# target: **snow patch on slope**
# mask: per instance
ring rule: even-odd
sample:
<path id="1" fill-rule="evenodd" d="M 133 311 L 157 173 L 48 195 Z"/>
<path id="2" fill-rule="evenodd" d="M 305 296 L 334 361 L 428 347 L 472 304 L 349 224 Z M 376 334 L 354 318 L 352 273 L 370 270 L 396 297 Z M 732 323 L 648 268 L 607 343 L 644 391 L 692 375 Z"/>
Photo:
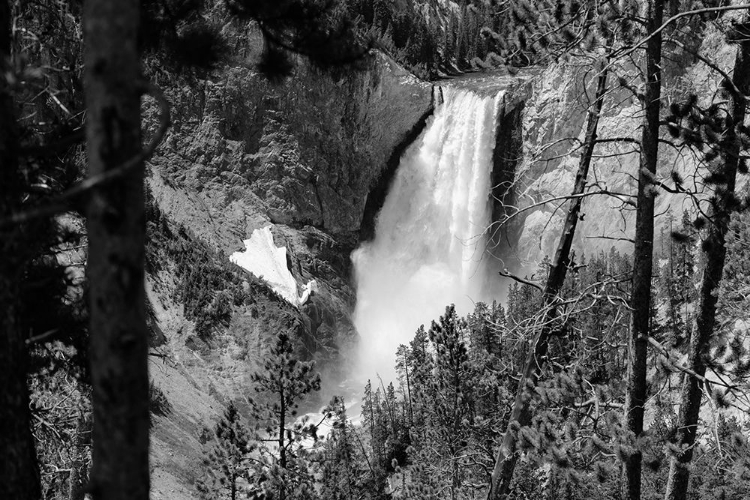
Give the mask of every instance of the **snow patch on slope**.
<path id="1" fill-rule="evenodd" d="M 231 261 L 262 279 L 278 294 L 293 305 L 298 307 L 305 303 L 309 297 L 318 287 L 314 279 L 303 286 L 302 294 L 298 295 L 296 281 L 287 267 L 287 252 L 286 247 L 277 247 L 274 242 L 270 225 L 260 229 L 254 230 L 249 240 L 244 240 L 245 250 L 241 252 L 236 252 L 229 257 Z"/>

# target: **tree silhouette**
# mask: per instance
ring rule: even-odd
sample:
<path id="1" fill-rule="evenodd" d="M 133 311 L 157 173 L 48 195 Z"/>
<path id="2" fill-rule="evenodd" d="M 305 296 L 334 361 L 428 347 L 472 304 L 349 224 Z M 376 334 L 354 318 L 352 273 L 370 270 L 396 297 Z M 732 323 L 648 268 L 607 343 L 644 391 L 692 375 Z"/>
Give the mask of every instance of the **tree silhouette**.
<path id="1" fill-rule="evenodd" d="M 0 398 L 0 419 L 3 423 L 3 431 L 0 435 L 0 454 L 2 458 L 0 468 L 0 497 L 33 500 L 40 497 L 39 471 L 30 426 L 29 393 L 26 381 L 27 375 L 27 351 L 26 338 L 20 324 L 20 286 L 24 267 L 23 256 L 26 252 L 26 232 L 23 227 L 0 227 L 0 343 L 0 382 L 3 388 Z M 0 2 L 0 88 L 0 219 L 11 216 L 20 207 L 22 192 L 22 178 L 18 166 L 19 137 L 16 120 L 16 109 L 11 86 L 13 73 L 11 57 L 11 11 L 9 2 L 4 0 Z"/>

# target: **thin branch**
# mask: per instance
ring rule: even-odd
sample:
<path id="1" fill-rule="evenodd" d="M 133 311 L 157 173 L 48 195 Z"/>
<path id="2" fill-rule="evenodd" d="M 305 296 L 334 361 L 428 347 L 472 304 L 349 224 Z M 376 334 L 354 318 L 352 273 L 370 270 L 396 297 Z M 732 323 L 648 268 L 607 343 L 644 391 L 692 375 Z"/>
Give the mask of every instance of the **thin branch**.
<path id="1" fill-rule="evenodd" d="M 614 142 L 622 142 L 631 143 L 640 146 L 640 140 L 630 137 L 613 137 L 611 138 L 600 138 L 596 139 L 595 144 L 600 144 Z"/>
<path id="2" fill-rule="evenodd" d="M 497 272 L 502 276 L 510 278 L 520 283 L 527 285 L 532 286 L 536 288 L 543 293 L 544 289 L 538 284 L 528 280 L 519 277 L 508 272 L 505 268 L 504 270 Z"/>
<path id="3" fill-rule="evenodd" d="M 705 384 L 716 384 L 731 389 L 736 388 L 736 386 L 728 384 L 724 382 L 716 381 L 710 381 L 703 376 L 700 375 L 691 369 L 682 365 L 675 360 L 673 358 L 672 352 L 666 347 L 652 337 L 647 337 L 648 342 L 664 354 L 667 360 L 671 366 L 695 378 Z"/>
<path id="4" fill-rule="evenodd" d="M 634 240 L 631 238 L 621 237 L 617 237 L 601 235 L 599 236 L 584 236 L 585 238 L 590 239 L 602 239 L 618 241 L 625 241 L 630 243 L 634 243 Z"/>
<path id="5" fill-rule="evenodd" d="M 39 335 L 29 338 L 25 340 L 26 345 L 30 345 L 34 343 L 40 342 L 52 336 L 60 330 L 56 328 L 57 329 L 52 329 L 45 332 Z"/>

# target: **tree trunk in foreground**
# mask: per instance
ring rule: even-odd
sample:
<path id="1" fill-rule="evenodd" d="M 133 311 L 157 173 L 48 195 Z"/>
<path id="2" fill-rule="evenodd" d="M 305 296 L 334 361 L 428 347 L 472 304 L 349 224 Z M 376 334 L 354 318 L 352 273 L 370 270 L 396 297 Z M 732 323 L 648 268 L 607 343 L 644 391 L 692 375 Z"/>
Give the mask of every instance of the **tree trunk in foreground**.
<path id="1" fill-rule="evenodd" d="M 88 209 L 90 308 L 90 353 L 94 416 L 91 491 L 96 500 L 147 500 L 149 495 L 149 428 L 147 350 L 147 330 L 145 317 L 144 254 L 145 231 L 143 170 L 141 165 L 115 181 L 93 190 Z M 140 2 L 136 0 L 86 0 L 83 11 L 87 151 L 90 176 L 95 177 L 113 169 L 139 154 L 141 150 L 140 121 L 140 98 L 142 87 L 137 42 Z"/>
<path id="2" fill-rule="evenodd" d="M 750 41 L 739 42 L 735 61 L 733 83 L 743 95 L 732 95 L 729 100 L 727 112 L 732 119 L 728 132 L 729 149 L 723 153 L 726 184 L 717 186 L 709 211 L 708 233 L 702 247 L 706 264 L 702 278 L 695 326 L 691 337 L 687 367 L 703 378 L 706 371 L 705 361 L 714 329 L 716 316 L 717 292 L 721 280 L 726 254 L 725 236 L 727 232 L 734 195 L 737 170 L 741 147 L 735 128 L 745 122 L 745 96 L 750 95 Z M 665 496 L 666 500 L 685 500 L 690 476 L 689 466 L 692 460 L 702 396 L 701 380 L 686 374 L 681 391 L 681 401 L 676 445 L 685 450 L 680 454 L 672 457 Z"/>
<path id="3" fill-rule="evenodd" d="M 23 274 L 24 234 L 22 228 L 11 225 L 0 229 L 0 389 L 0 485 L 0 499 L 36 500 L 41 497 L 38 466 L 30 424 L 29 395 L 27 383 L 27 351 L 24 334 L 19 321 L 19 286 Z M 0 4 L 0 219 L 8 217 L 20 207 L 21 181 L 18 165 L 18 138 L 13 94 L 6 81 L 6 71 L 10 72 L 11 28 L 11 11 L 8 1 L 2 0 Z"/>
<path id="4" fill-rule="evenodd" d="M 563 229 L 543 294 L 544 321 L 527 357 L 514 404 L 496 460 L 491 477 L 491 486 L 488 498 L 492 500 L 504 498 L 508 493 L 517 459 L 515 451 L 516 433 L 512 428 L 515 422 L 522 427 L 530 424 L 532 415 L 529 410 L 531 396 L 529 388 L 535 386 L 545 363 L 550 335 L 553 333 L 553 322 L 557 315 L 558 294 L 564 283 L 569 263 L 569 256 L 573 241 L 583 198 L 579 195 L 583 193 L 596 141 L 599 117 L 602 109 L 606 86 L 608 61 L 604 61 L 598 77 L 595 101 L 588 113 L 586 135 L 572 196 Z"/>
<path id="5" fill-rule="evenodd" d="M 645 115 L 642 127 L 640 170 L 638 174 L 638 186 L 631 300 L 631 337 L 630 341 L 626 409 L 627 426 L 636 441 L 643 431 L 644 407 L 647 395 L 647 382 L 646 378 L 651 295 L 652 261 L 654 229 L 655 175 L 658 156 L 659 123 L 661 84 L 661 33 L 653 34 L 662 23 L 664 0 L 650 0 L 646 17 L 648 24 L 647 35 L 655 34 L 646 44 L 645 93 L 643 100 Z M 640 500 L 642 453 L 635 443 L 625 462 L 628 496 L 629 500 Z"/>

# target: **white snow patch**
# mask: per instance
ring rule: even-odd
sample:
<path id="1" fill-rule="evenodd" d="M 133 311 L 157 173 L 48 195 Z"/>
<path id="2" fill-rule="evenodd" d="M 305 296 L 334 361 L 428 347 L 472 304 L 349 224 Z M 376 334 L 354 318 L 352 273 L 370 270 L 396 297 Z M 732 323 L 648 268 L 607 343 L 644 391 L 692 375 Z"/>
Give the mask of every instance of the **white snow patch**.
<path id="1" fill-rule="evenodd" d="M 286 247 L 277 247 L 274 243 L 270 225 L 260 229 L 254 230 L 249 240 L 244 240 L 245 250 L 241 252 L 235 252 L 229 257 L 231 261 L 265 281 L 278 294 L 294 306 L 299 307 L 307 301 L 311 293 L 317 290 L 317 283 L 313 280 L 304 285 L 301 296 L 297 292 L 297 282 L 287 267 L 287 252 Z"/>

